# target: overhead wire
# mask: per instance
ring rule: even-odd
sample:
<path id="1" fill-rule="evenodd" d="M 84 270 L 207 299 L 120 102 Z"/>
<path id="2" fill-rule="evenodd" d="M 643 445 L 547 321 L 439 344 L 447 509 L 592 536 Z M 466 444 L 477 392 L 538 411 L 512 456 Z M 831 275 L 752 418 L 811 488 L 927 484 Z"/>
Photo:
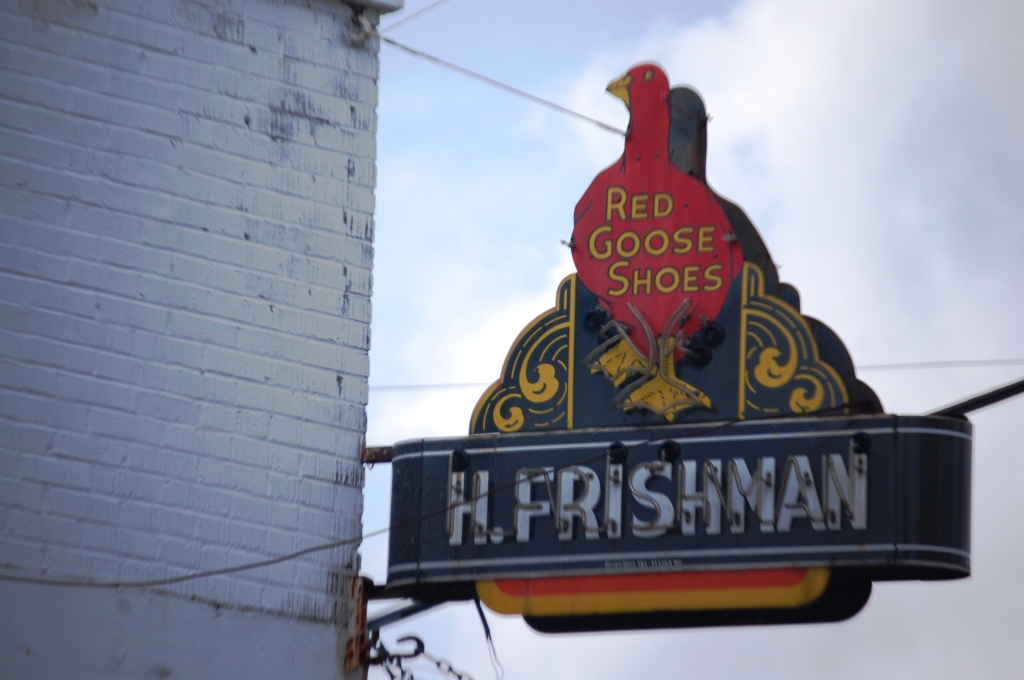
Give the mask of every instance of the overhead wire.
<path id="1" fill-rule="evenodd" d="M 983 360 L 935 361 L 860 365 L 856 367 L 857 371 L 910 370 L 917 369 L 989 367 L 1003 366 L 1024 365 L 1024 356 L 1023 358 Z M 486 382 L 410 384 L 386 385 L 370 385 L 369 389 L 378 391 L 401 390 L 455 389 L 459 388 L 482 387 L 490 385 L 494 381 Z"/>
<path id="2" fill-rule="evenodd" d="M 357 543 L 365 539 L 388 533 L 390 526 L 352 539 L 346 539 L 318 545 L 274 558 L 234 566 L 188 573 L 180 576 L 157 579 L 133 581 L 76 581 L 23 576 L 8 574 L 0 574 L 0 581 L 7 581 L 40 585 L 65 586 L 93 588 L 148 588 L 175 584 L 192 580 L 240 572 L 273 565 L 293 560 L 308 554 Z"/>
<path id="3" fill-rule="evenodd" d="M 410 390 L 433 389 L 450 389 L 459 388 L 482 387 L 491 384 L 491 382 L 474 382 L 470 383 L 445 383 L 423 384 L 393 385 L 371 385 L 368 389 L 375 390 Z"/>
<path id="4" fill-rule="evenodd" d="M 313 546 L 277 557 L 223 568 L 203 570 L 168 578 L 132 581 L 94 581 L 51 579 L 0 573 L 0 581 L 52 586 L 118 589 L 152 588 L 221 575 L 241 572 L 282 563 L 313 553 L 359 543 L 364 540 L 386 534 L 393 530 L 421 524 L 427 520 L 448 513 L 450 508 L 444 507 L 398 524 L 386 527 L 352 538 L 339 540 Z M 711 423 L 707 427 L 681 435 L 676 434 L 673 439 L 701 436 L 743 421 L 737 420 L 725 420 Z M 468 505 L 480 499 L 517 486 L 520 481 L 513 481 L 478 494 L 462 503 Z M 576 466 L 587 465 L 608 456 L 607 451 L 569 465 Z M 851 404 L 846 403 L 820 410 L 816 413 L 825 413 L 848 408 Z M 792 417 L 786 414 L 767 416 L 746 420 L 772 420 Z M 663 438 L 654 438 L 635 444 L 642 447 Z"/>
<path id="5" fill-rule="evenodd" d="M 858 366 L 858 370 L 871 371 L 942 368 L 961 368 L 995 366 L 1007 366 L 1024 364 L 1024 358 L 1014 358 L 1012 359 L 969 360 L 935 361 L 900 363 L 878 364 Z"/>
<path id="6" fill-rule="evenodd" d="M 380 39 L 385 43 L 394 46 L 411 54 L 486 83 L 505 91 L 566 114 L 593 124 L 607 131 L 625 136 L 626 132 L 604 122 L 524 91 L 479 73 L 447 61 L 389 38 L 382 35 Z"/>
<path id="7" fill-rule="evenodd" d="M 378 33 L 382 34 L 390 31 L 405 23 L 410 21 L 434 9 L 449 0 L 436 0 L 436 1 L 413 13 L 398 19 L 387 26 L 380 29 Z"/>
<path id="8" fill-rule="evenodd" d="M 506 84 L 489 77 L 422 51 L 411 47 L 387 37 L 384 34 L 407 22 L 412 20 L 436 8 L 449 0 L 436 0 L 435 2 L 378 30 L 377 34 L 383 42 L 406 52 L 486 83 L 505 91 L 566 114 L 591 123 L 607 131 L 625 136 L 626 132 L 604 122 Z"/>

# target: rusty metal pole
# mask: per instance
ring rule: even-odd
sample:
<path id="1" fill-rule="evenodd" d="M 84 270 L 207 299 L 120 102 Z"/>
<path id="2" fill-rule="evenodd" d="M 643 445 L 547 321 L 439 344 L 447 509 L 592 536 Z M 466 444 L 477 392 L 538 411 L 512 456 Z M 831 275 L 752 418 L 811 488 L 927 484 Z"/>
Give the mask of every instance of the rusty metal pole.
<path id="1" fill-rule="evenodd" d="M 338 677 L 347 680 L 366 680 L 368 671 L 369 644 L 367 625 L 367 579 L 356 575 L 351 575 L 346 577 L 339 594 L 337 627 L 338 633 Z"/>

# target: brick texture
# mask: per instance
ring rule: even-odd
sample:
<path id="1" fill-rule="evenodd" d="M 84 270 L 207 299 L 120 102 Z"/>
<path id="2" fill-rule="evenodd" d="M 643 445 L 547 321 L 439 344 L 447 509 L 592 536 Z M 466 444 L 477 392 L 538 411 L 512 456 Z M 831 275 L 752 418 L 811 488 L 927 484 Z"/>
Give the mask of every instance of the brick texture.
<path id="1" fill-rule="evenodd" d="M 360 534 L 362 471 L 359 458 L 365 427 L 372 282 L 378 42 L 361 40 L 350 7 L 333 0 L 142 1 L 136 0 L 0 0 L 0 567 L 6 573 L 54 578 L 151 579 L 259 560 Z M 358 568 L 355 544 L 268 568 L 170 586 L 165 591 L 201 600 L 330 621 L 337 573 Z"/>

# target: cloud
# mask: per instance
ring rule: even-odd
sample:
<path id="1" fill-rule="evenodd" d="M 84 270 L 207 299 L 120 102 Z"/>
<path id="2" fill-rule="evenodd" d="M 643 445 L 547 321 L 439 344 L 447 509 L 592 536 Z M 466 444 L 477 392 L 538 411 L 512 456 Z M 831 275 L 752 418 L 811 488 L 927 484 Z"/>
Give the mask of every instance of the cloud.
<path id="1" fill-rule="evenodd" d="M 442 294 L 431 306 L 426 317 L 436 322 L 417 326 L 408 332 L 402 358 L 408 365 L 424 364 L 420 370 L 414 370 L 404 377 L 406 384 L 490 383 L 498 378 L 506 355 L 517 335 L 530 321 L 555 305 L 555 294 L 559 282 L 574 270 L 569 249 L 560 248 L 556 262 L 541 278 L 547 284 L 539 286 L 540 292 L 525 291 L 512 287 L 499 303 L 477 298 L 474 305 L 460 308 L 448 303 Z M 485 386 L 436 390 L 383 390 L 371 393 L 368 438 L 369 442 L 390 443 L 401 439 L 431 436 L 460 436 L 467 433 L 472 410 Z"/>
<path id="2" fill-rule="evenodd" d="M 674 82 L 691 84 L 702 92 L 713 120 L 709 129 L 709 181 L 720 191 L 745 207 L 782 267 L 781 276 L 801 289 L 804 310 L 838 330 L 859 363 L 1024 356 L 1024 316 L 1019 310 L 1024 281 L 1024 78 L 1023 8 L 1010 2 L 753 1 L 742 3 L 730 14 L 673 31 L 655 28 L 638 44 L 605 46 L 565 87 L 574 108 L 616 124 L 625 124 L 621 104 L 602 93 L 606 83 L 637 61 L 653 59 L 663 64 Z M 845 624 L 779 628 L 548 637 L 534 634 L 516 619 L 491 616 L 509 678 L 554 677 L 859 677 L 937 678 L 1002 676 L 1022 663 L 1024 588 L 1016 567 L 1024 561 L 1024 470 L 1019 447 L 1022 399 L 976 415 L 973 577 L 958 582 L 879 584 L 865 611 Z M 482 315 L 438 308 L 431 313 L 456 320 L 430 324 L 417 336 L 443 339 L 435 357 L 447 373 L 477 379 L 463 364 L 483 369 L 489 380 L 519 328 L 550 305 L 549 297 L 511 294 Z M 921 412 L 1017 376 L 1005 369 L 864 373 L 890 411 Z M 389 432 L 426 434 L 455 426 L 454 410 L 471 408 L 476 395 L 459 401 L 418 394 L 371 407 L 371 430 L 384 439 Z M 430 621 L 428 643 L 479 678 L 490 673 L 472 608 L 453 606 Z M 562 159 L 575 155 L 592 176 L 621 153 L 621 141 L 597 129 L 578 125 L 552 147 Z"/>

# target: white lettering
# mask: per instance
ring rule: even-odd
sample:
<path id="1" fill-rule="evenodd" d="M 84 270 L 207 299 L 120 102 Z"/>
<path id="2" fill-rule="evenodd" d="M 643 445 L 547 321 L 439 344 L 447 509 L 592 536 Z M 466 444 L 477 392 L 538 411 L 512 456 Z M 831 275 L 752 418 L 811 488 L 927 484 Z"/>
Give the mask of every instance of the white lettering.
<path id="1" fill-rule="evenodd" d="M 752 476 L 745 462 L 742 458 L 734 458 L 729 462 L 728 483 L 728 504 L 730 520 L 730 529 L 733 534 L 745 534 L 745 517 L 747 504 L 757 516 L 761 533 L 770 533 L 774 531 L 775 513 L 775 498 L 774 489 L 775 461 L 774 457 L 762 457 L 758 463 Z"/>
<path id="2" fill-rule="evenodd" d="M 607 464 L 607 488 L 605 496 L 604 529 L 608 538 L 614 539 L 621 538 L 622 532 L 622 499 L 623 465 L 611 463 L 610 458 Z"/>
<path id="3" fill-rule="evenodd" d="M 488 503 L 489 471 L 481 471 L 474 474 L 473 504 L 471 517 L 473 529 L 474 543 L 478 545 L 486 544 L 488 536 Z"/>
<path id="4" fill-rule="evenodd" d="M 823 504 L 825 509 L 827 526 L 831 530 L 841 530 L 843 510 L 845 510 L 853 529 L 867 529 L 867 454 L 853 452 L 852 442 L 849 457 L 849 470 L 844 468 L 842 456 L 838 454 L 828 454 L 822 458 L 823 478 Z"/>
<path id="5" fill-rule="evenodd" d="M 703 489 L 698 493 L 696 489 L 697 471 L 696 461 L 690 460 L 684 461 L 679 465 L 678 510 L 677 524 L 684 535 L 695 535 L 696 516 L 698 509 L 702 512 L 706 533 L 710 535 L 721 534 L 721 509 L 724 496 L 722 485 L 722 468 L 721 459 L 707 460 L 703 466 Z"/>
<path id="6" fill-rule="evenodd" d="M 488 470 L 474 473 L 474 489 L 472 498 L 467 502 L 464 497 L 466 472 L 453 472 L 450 477 L 449 492 L 449 503 L 446 523 L 449 537 L 449 545 L 454 546 L 462 545 L 463 537 L 463 521 L 466 514 L 471 515 L 471 522 L 473 529 L 474 543 L 479 546 L 487 542 L 488 493 L 489 477 Z"/>
<path id="7" fill-rule="evenodd" d="M 655 517 L 650 521 L 643 521 L 633 514 L 631 528 L 635 536 L 643 538 L 650 538 L 662 535 L 672 526 L 674 518 L 672 502 L 667 496 L 661 493 L 647 489 L 647 483 L 652 477 L 657 476 L 672 480 L 672 468 L 669 463 L 659 462 L 650 462 L 637 465 L 630 473 L 629 484 L 632 495 L 641 506 L 655 511 Z"/>
<path id="8" fill-rule="evenodd" d="M 808 518 L 814 531 L 821 531 L 826 529 L 819 498 L 807 456 L 800 455 L 787 457 L 783 477 L 783 485 L 777 511 L 777 521 L 776 530 L 780 532 L 789 532 L 794 518 Z"/>
<path id="9" fill-rule="evenodd" d="M 599 526 L 593 510 L 600 498 L 601 487 L 597 474 L 592 469 L 582 466 L 572 466 L 560 470 L 558 476 L 558 539 L 564 541 L 573 540 L 573 517 L 580 518 L 586 538 L 591 540 L 599 538 Z M 583 482 L 583 489 L 579 497 L 575 496 L 575 485 L 577 481 Z"/>
<path id="10" fill-rule="evenodd" d="M 515 491 L 516 504 L 513 517 L 514 529 L 517 542 L 528 542 L 530 538 L 532 518 L 544 517 L 551 515 L 551 503 L 554 499 L 551 487 L 554 480 L 554 470 L 552 466 L 542 468 L 524 468 L 517 471 Z M 537 483 L 545 484 L 550 500 L 544 500 L 536 501 L 532 500 L 532 486 Z"/>
<path id="11" fill-rule="evenodd" d="M 462 545 L 463 535 L 463 516 L 472 512 L 471 508 L 469 503 L 464 502 L 464 494 L 465 472 L 454 472 L 450 475 L 448 512 L 447 517 L 447 527 L 449 539 L 449 545 L 454 546 Z"/>

